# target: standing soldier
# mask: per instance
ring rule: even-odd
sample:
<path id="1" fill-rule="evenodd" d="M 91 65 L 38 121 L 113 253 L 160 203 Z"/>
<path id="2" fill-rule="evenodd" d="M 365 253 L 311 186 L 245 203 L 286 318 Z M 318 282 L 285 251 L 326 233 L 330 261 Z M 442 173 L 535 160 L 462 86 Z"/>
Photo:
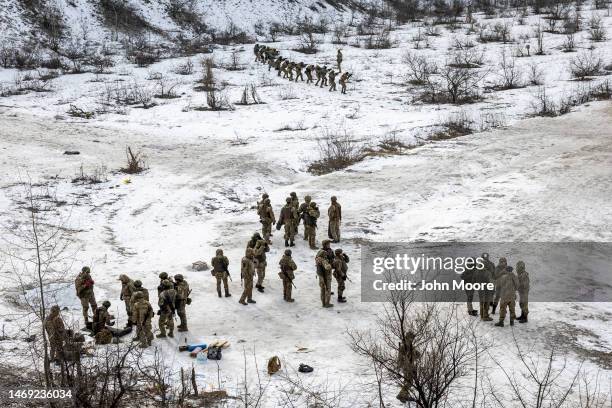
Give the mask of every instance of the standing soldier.
<path id="1" fill-rule="evenodd" d="M 49 315 L 45 318 L 44 326 L 48 339 L 50 350 L 49 359 L 54 362 L 59 362 L 63 357 L 64 342 L 66 338 L 66 331 L 60 312 L 60 307 L 57 305 L 52 305 Z"/>
<path id="2" fill-rule="evenodd" d="M 159 296 L 158 305 L 160 308 L 159 312 L 158 310 L 159 318 L 158 324 L 160 332 L 156 337 L 158 338 L 173 337 L 174 325 L 174 321 L 176 298 L 176 293 L 173 282 L 166 278 L 162 283 L 163 289 Z M 166 329 L 168 330 L 166 335 Z"/>
<path id="3" fill-rule="evenodd" d="M 497 308 L 499 304 L 501 295 L 499 290 L 497 288 L 498 284 L 497 280 L 506 272 L 507 265 L 507 261 L 505 257 L 500 257 L 498 264 L 495 268 L 495 272 L 494 276 L 495 280 L 495 285 L 496 287 L 494 300 L 492 306 L 492 314 L 495 314 Z"/>
<path id="4" fill-rule="evenodd" d="M 217 289 L 218 297 L 222 297 L 221 292 L 221 284 L 222 282 L 224 287 L 225 293 L 225 297 L 230 297 L 231 295 L 229 292 L 228 281 L 229 269 L 228 271 L 229 262 L 228 258 L 223 254 L 223 249 L 216 249 L 216 256 L 212 258 L 211 263 L 213 267 L 212 274 L 216 277 Z"/>
<path id="5" fill-rule="evenodd" d="M 275 61 L 274 66 L 277 71 L 277 74 L 280 78 L 282 70 L 282 65 L 284 60 L 282 56 L 279 56 Z"/>
<path id="6" fill-rule="evenodd" d="M 261 209 L 260 216 L 260 221 L 262 225 L 262 234 L 265 240 L 269 243 L 271 242 L 270 238 L 272 234 L 272 226 L 276 221 L 274 213 L 269 198 L 266 198 L 263 202 Z"/>
<path id="7" fill-rule="evenodd" d="M 263 240 L 260 234 L 256 232 L 248 243 L 246 248 L 250 248 L 253 250 L 254 258 L 255 269 L 257 274 L 257 282 L 255 286 L 262 294 L 265 288 L 263 285 L 267 263 L 266 252 L 269 252 L 269 246 L 267 242 Z"/>
<path id="8" fill-rule="evenodd" d="M 321 302 L 324 308 L 329 308 L 334 306 L 330 303 L 331 291 L 332 264 L 335 257 L 334 252 L 330 247 L 331 241 L 325 239 L 322 243 L 322 249 L 316 254 L 315 260 L 319 281 Z"/>
<path id="9" fill-rule="evenodd" d="M 134 283 L 127 275 L 123 274 L 119 276 L 119 280 L 121 281 L 122 285 L 120 297 L 120 300 L 124 301 L 127 317 L 128 319 L 126 327 L 128 326 L 132 326 L 130 305 L 131 297 L 134 292 Z"/>
<path id="10" fill-rule="evenodd" d="M 335 79 L 337 75 L 340 72 L 336 73 L 333 69 L 330 69 L 329 72 L 328 76 L 330 85 L 330 87 L 329 91 L 336 91 L 336 84 Z"/>
<path id="11" fill-rule="evenodd" d="M 142 283 L 140 280 L 136 280 L 133 285 L 134 289 L 134 290 L 130 299 L 130 310 L 133 310 L 133 305 L 135 304 L 136 300 L 136 296 L 138 293 L 142 293 L 144 298 L 148 301 L 149 299 L 149 292 L 146 288 L 142 287 Z"/>
<path id="12" fill-rule="evenodd" d="M 328 86 L 328 82 L 327 77 L 328 69 L 326 65 L 321 68 L 321 82 L 320 87 L 322 88 L 323 86 L 327 87 Z"/>
<path id="13" fill-rule="evenodd" d="M 293 205 L 290 197 L 287 197 L 285 206 L 282 208 L 281 212 L 276 228 L 278 231 L 284 225 L 284 232 L 285 247 L 294 246 L 295 230 L 295 220 L 298 219 L 297 211 Z"/>
<path id="14" fill-rule="evenodd" d="M 279 262 L 280 270 L 279 275 L 283 282 L 283 299 L 287 302 L 294 302 L 294 299 L 291 297 L 292 293 L 293 279 L 294 281 L 295 277 L 294 271 L 298 268 L 295 263 L 291 256 L 293 252 L 289 249 L 286 249 L 283 256 Z"/>
<path id="15" fill-rule="evenodd" d="M 82 312 L 86 326 L 89 323 L 88 314 L 89 305 L 91 308 L 93 313 L 97 307 L 94 292 L 94 282 L 90 274 L 90 267 L 85 266 L 75 280 L 76 293 L 80 300 L 82 307 Z"/>
<path id="16" fill-rule="evenodd" d="M 314 66 L 312 65 L 308 65 L 305 70 L 306 76 L 307 77 L 306 84 L 314 83 L 313 82 L 313 78 L 312 73 L 314 69 Z"/>
<path id="17" fill-rule="evenodd" d="M 333 243 L 338 243 L 340 240 L 340 226 L 342 217 L 341 210 L 341 205 L 337 201 L 337 197 L 332 195 L 330 207 L 328 209 L 329 224 L 328 225 L 328 237 L 331 239 Z"/>
<path id="18" fill-rule="evenodd" d="M 342 94 L 346 94 L 346 84 L 350 78 L 351 74 L 350 74 L 347 72 L 346 72 L 342 74 L 339 80 L 339 82 L 341 86 L 341 92 Z"/>
<path id="19" fill-rule="evenodd" d="M 255 61 L 259 61 L 259 50 L 260 46 L 259 44 L 255 44 L 254 49 Z"/>
<path id="20" fill-rule="evenodd" d="M 152 307 L 148 300 L 145 297 L 143 292 L 137 292 L 134 294 L 135 302 L 133 306 L 133 320 L 137 327 L 136 337 L 140 342 L 140 347 L 143 348 L 150 346 L 153 338 L 152 329 L 152 319 L 154 316 L 154 312 Z"/>
<path id="21" fill-rule="evenodd" d="M 291 205 L 295 208 L 297 216 L 294 220 L 294 229 L 296 236 L 298 233 L 298 228 L 300 221 L 299 209 L 300 205 L 299 200 L 296 193 L 291 191 L 290 195 L 291 201 Z"/>
<path id="22" fill-rule="evenodd" d="M 300 78 L 303 82 L 304 80 L 302 70 L 305 66 L 306 65 L 302 62 L 295 64 L 296 75 L 295 80 L 296 83 Z"/>
<path id="23" fill-rule="evenodd" d="M 469 267 L 467 267 L 461 275 L 462 282 L 471 284 L 475 283 L 477 277 L 476 274 L 477 273 L 476 268 L 473 264 Z M 478 316 L 478 311 L 474 310 L 473 307 L 474 289 L 465 289 L 467 300 L 467 311 L 470 316 Z"/>
<path id="24" fill-rule="evenodd" d="M 529 311 L 528 306 L 528 298 L 530 287 L 530 281 L 528 272 L 525 269 L 525 264 L 523 261 L 519 261 L 516 266 L 518 278 L 518 282 L 519 304 L 521 310 L 521 314 L 518 319 L 519 323 L 527 323 Z"/>
<path id="25" fill-rule="evenodd" d="M 183 332 L 188 331 L 186 311 L 186 305 L 189 305 L 191 303 L 191 299 L 189 297 L 191 291 L 187 282 L 182 274 L 176 274 L 174 277 L 176 283 L 175 284 L 176 297 L 175 298 L 175 309 L 180 320 L 180 324 L 177 326 L 178 332 Z"/>
<path id="26" fill-rule="evenodd" d="M 339 248 L 334 251 L 335 253 L 335 257 L 332 264 L 333 270 L 333 275 L 337 281 L 338 289 L 338 296 L 337 300 L 341 303 L 346 303 L 346 298 L 342 296 L 345 289 L 345 282 L 347 279 L 348 266 L 349 258 L 347 254 L 343 253 L 342 249 Z"/>
<path id="27" fill-rule="evenodd" d="M 243 305 L 247 305 L 249 303 L 257 303 L 252 298 L 253 282 L 253 278 L 255 270 L 254 261 L 254 257 L 253 250 L 247 247 L 245 257 L 242 258 L 241 263 L 241 278 L 243 281 L 244 288 L 239 303 Z"/>
<path id="28" fill-rule="evenodd" d="M 338 71 L 341 71 L 341 65 L 343 60 L 343 56 L 341 51 L 342 50 L 338 49 L 337 54 L 337 59 L 336 57 L 337 63 Z"/>
<path id="29" fill-rule="evenodd" d="M 494 276 L 495 272 L 495 265 L 489 259 L 489 254 L 484 252 L 481 256 L 484 265 L 482 269 L 477 270 L 478 282 L 486 285 L 495 282 Z M 489 312 L 490 305 L 495 291 L 484 288 L 479 290 L 478 294 L 479 296 L 480 318 L 483 321 L 491 321 L 494 320 L 490 317 Z"/>
<path id="30" fill-rule="evenodd" d="M 304 220 L 305 233 L 308 237 L 308 240 L 310 249 L 319 249 L 316 245 L 316 235 L 317 221 L 320 215 L 320 213 L 316 203 L 314 201 L 310 203 L 307 212 L 305 213 Z"/>
<path id="31" fill-rule="evenodd" d="M 510 312 L 510 325 L 513 326 L 516 318 L 515 311 L 516 292 L 519 284 L 517 276 L 513 272 L 513 267 L 507 266 L 504 272 L 499 277 L 496 282 L 496 292 L 499 293 L 500 299 L 500 315 L 499 322 L 495 324 L 495 326 L 504 327 L 504 323 L 506 312 L 506 308 L 508 308 Z"/>
<path id="32" fill-rule="evenodd" d="M 301 203 L 298 209 L 298 214 L 301 220 L 304 221 L 304 240 L 308 240 L 307 230 L 305 222 L 305 218 L 311 201 L 311 197 L 308 195 L 304 197 L 305 202 Z"/>
<path id="33" fill-rule="evenodd" d="M 320 66 L 318 65 L 316 65 L 315 70 L 315 72 L 317 80 L 315 83 L 315 86 L 319 86 L 319 85 L 322 80 L 322 76 L 321 72 L 322 70 Z"/>
<path id="34" fill-rule="evenodd" d="M 161 272 L 159 275 L 160 282 L 157 288 L 158 293 L 158 297 L 164 289 L 163 282 L 169 278 L 168 273 L 164 272 Z"/>

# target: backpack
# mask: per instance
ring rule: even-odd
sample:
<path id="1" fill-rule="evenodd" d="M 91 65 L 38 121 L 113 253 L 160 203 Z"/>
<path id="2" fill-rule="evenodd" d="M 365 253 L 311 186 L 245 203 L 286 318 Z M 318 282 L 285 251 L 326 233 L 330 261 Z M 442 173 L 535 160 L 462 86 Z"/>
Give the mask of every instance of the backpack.
<path id="1" fill-rule="evenodd" d="M 279 371 L 281 367 L 281 363 L 279 358 L 278 356 L 274 356 L 269 359 L 267 367 L 268 374 L 270 375 L 274 374 Z"/>
<path id="2" fill-rule="evenodd" d="M 213 346 L 208 349 L 207 354 L 207 358 L 210 360 L 221 360 L 222 358 L 222 347 Z"/>

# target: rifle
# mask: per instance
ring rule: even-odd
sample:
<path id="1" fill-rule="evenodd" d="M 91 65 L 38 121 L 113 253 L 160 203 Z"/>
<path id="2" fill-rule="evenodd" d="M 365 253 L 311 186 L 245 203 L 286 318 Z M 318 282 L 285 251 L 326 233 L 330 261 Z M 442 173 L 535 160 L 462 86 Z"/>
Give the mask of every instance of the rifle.
<path id="1" fill-rule="evenodd" d="M 225 271 L 228 275 L 228 278 L 229 276 L 231 282 L 233 282 L 233 280 L 229 271 L 228 268 L 225 268 L 224 273 Z"/>
<path id="2" fill-rule="evenodd" d="M 296 285 L 294 284 L 292 279 L 290 279 L 286 271 L 285 271 L 281 269 L 281 273 L 288 279 L 286 280 L 289 280 L 293 287 L 297 289 Z"/>

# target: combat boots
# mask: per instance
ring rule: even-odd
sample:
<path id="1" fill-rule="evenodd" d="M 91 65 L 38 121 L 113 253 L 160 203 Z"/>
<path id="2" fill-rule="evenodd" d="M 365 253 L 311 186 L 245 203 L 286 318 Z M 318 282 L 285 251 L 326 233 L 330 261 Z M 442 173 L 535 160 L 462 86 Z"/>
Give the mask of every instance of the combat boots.
<path id="1" fill-rule="evenodd" d="M 497 305 L 498 304 L 493 304 L 491 314 L 495 314 L 496 313 Z"/>
<path id="2" fill-rule="evenodd" d="M 524 315 L 520 318 L 518 319 L 519 323 L 527 323 L 528 321 L 528 317 L 526 313 L 525 315 Z"/>
<path id="3" fill-rule="evenodd" d="M 161 334 L 157 334 L 156 337 L 157 338 L 165 338 L 168 336 L 164 333 L 159 333 Z"/>
<path id="4" fill-rule="evenodd" d="M 340 303 L 346 303 L 346 298 L 344 297 L 339 296 L 337 300 Z"/>
<path id="5" fill-rule="evenodd" d="M 504 322 L 505 321 L 501 320 L 497 323 L 495 323 L 495 326 L 500 327 L 504 327 Z"/>
<path id="6" fill-rule="evenodd" d="M 289 247 L 289 241 L 287 240 L 284 241 L 285 247 Z"/>
<path id="7" fill-rule="evenodd" d="M 510 318 L 510 326 L 514 326 L 514 320 L 516 319 Z"/>
<path id="8" fill-rule="evenodd" d="M 187 332 L 188 330 L 189 329 L 185 326 L 178 326 L 177 329 L 178 332 Z"/>
<path id="9" fill-rule="evenodd" d="M 174 338 L 173 331 L 169 331 L 168 333 L 168 337 L 173 338 Z"/>
<path id="10" fill-rule="evenodd" d="M 231 297 L 231 295 L 227 289 L 225 292 L 225 297 Z"/>
<path id="11" fill-rule="evenodd" d="M 334 307 L 334 305 L 329 303 L 328 304 L 324 304 L 323 307 L 326 308 L 330 308 Z"/>
<path id="12" fill-rule="evenodd" d="M 221 291 L 219 290 L 216 292 L 218 293 L 218 297 L 222 297 Z"/>
<path id="13" fill-rule="evenodd" d="M 290 247 L 294 247 L 295 245 L 294 241 L 292 239 L 290 242 Z"/>

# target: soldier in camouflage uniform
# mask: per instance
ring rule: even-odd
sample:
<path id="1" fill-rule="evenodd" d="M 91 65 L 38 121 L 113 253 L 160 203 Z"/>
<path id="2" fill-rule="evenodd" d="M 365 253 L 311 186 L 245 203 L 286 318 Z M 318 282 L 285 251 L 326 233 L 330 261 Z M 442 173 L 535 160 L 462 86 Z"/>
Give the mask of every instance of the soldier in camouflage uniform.
<path id="1" fill-rule="evenodd" d="M 321 88 L 325 86 L 326 88 L 328 85 L 328 81 L 327 76 L 328 70 L 327 66 L 323 66 L 321 69 L 321 81 L 320 86 Z"/>
<path id="2" fill-rule="evenodd" d="M 466 283 L 472 284 L 476 282 L 477 276 L 477 271 L 475 265 L 470 265 L 470 267 L 466 267 L 464 271 L 461 275 L 462 282 Z M 474 289 L 465 289 L 467 300 L 466 302 L 467 306 L 467 311 L 470 316 L 478 316 L 478 312 L 473 307 Z"/>
<path id="3" fill-rule="evenodd" d="M 255 60 L 256 62 L 259 61 L 259 52 L 260 46 L 259 44 L 255 44 L 254 49 Z"/>
<path id="4" fill-rule="evenodd" d="M 497 281 L 500 276 L 505 273 L 507 266 L 507 261 L 505 257 L 500 257 L 498 264 L 495 268 L 495 282 L 496 288 L 494 300 L 492 306 L 492 314 L 495 314 L 497 308 L 499 304 L 500 298 L 500 293 L 497 289 Z"/>
<path id="5" fill-rule="evenodd" d="M 133 316 L 134 324 L 136 324 L 137 328 L 136 338 L 140 341 L 140 347 L 145 348 L 151 345 L 153 339 L 152 326 L 152 320 L 155 314 L 151 305 L 147 299 L 145 299 L 143 292 L 134 292 L 135 303 L 133 305 Z"/>
<path id="6" fill-rule="evenodd" d="M 159 317 L 158 325 L 160 332 L 157 336 L 158 338 L 173 337 L 174 325 L 174 321 L 176 298 L 176 293 L 173 282 L 167 279 L 162 282 L 163 290 L 159 295 L 158 304 L 160 310 L 158 311 Z"/>
<path id="7" fill-rule="evenodd" d="M 329 91 L 336 91 L 336 84 L 335 80 L 336 76 L 340 73 L 335 72 L 333 69 L 330 69 L 328 75 L 330 87 Z"/>
<path id="8" fill-rule="evenodd" d="M 333 271 L 333 275 L 337 282 L 338 287 L 337 292 L 337 300 L 341 303 L 346 303 L 346 298 L 342 296 L 345 289 L 345 282 L 347 279 L 348 266 L 349 258 L 347 254 L 343 253 L 342 249 L 339 248 L 334 251 L 335 257 L 332 263 Z"/>
<path id="9" fill-rule="evenodd" d="M 127 275 L 123 274 L 119 276 L 119 280 L 121 281 L 122 285 L 120 297 L 120 300 L 124 301 L 127 317 L 128 319 L 127 326 L 131 326 L 132 322 L 130 316 L 131 316 L 130 303 L 131 297 L 134 292 L 134 283 Z"/>
<path id="10" fill-rule="evenodd" d="M 247 247 L 245 257 L 242 258 L 241 263 L 241 278 L 243 281 L 244 288 L 239 303 L 243 305 L 247 305 L 249 303 L 257 303 L 252 299 L 253 283 L 253 278 L 255 271 L 254 258 L 253 249 Z"/>
<path id="11" fill-rule="evenodd" d="M 328 236 L 334 243 L 338 243 L 340 240 L 340 227 L 342 216 L 341 210 L 341 206 L 338 202 L 336 196 L 331 196 L 331 203 L 328 209 L 328 216 L 329 220 L 328 227 Z"/>
<path id="12" fill-rule="evenodd" d="M 521 314 L 518 319 L 519 323 L 527 323 L 529 311 L 528 306 L 528 298 L 530 287 L 530 281 L 528 272 L 525 269 L 525 263 L 522 261 L 518 261 L 516 265 L 518 281 L 519 305 L 521 309 Z"/>
<path id="13" fill-rule="evenodd" d="M 149 291 L 145 288 L 142 286 L 142 282 L 139 280 L 135 280 L 133 284 L 133 291 L 132 295 L 130 299 L 130 310 L 133 310 L 133 306 L 136 301 L 136 294 L 141 293 L 142 293 L 144 298 L 148 301 L 149 299 Z"/>
<path id="14" fill-rule="evenodd" d="M 488 253 L 483 253 L 481 256 L 484 265 L 483 269 L 477 270 L 477 278 L 479 283 L 487 284 L 495 282 L 495 265 L 490 261 Z M 493 321 L 489 314 L 489 309 L 495 292 L 484 288 L 479 290 L 478 294 L 479 296 L 480 318 L 483 321 Z"/>
<path id="15" fill-rule="evenodd" d="M 168 273 L 165 272 L 161 272 L 159 275 L 160 282 L 157 288 L 158 296 L 159 298 L 159 296 L 164 289 L 164 285 L 163 284 L 164 280 L 168 280 L 169 278 L 169 277 Z"/>
<path id="16" fill-rule="evenodd" d="M 338 71 L 341 71 L 341 65 L 343 60 L 343 56 L 341 51 L 342 50 L 338 49 L 337 54 L 337 63 Z"/>
<path id="17" fill-rule="evenodd" d="M 295 208 L 297 216 L 298 217 L 294 219 L 294 226 L 295 234 L 297 235 L 298 233 L 300 221 L 299 209 L 300 205 L 299 200 L 296 193 L 291 191 L 290 195 L 291 201 L 291 205 Z"/>
<path id="18" fill-rule="evenodd" d="M 308 240 L 310 249 L 319 249 L 316 245 L 316 235 L 317 221 L 320 215 L 320 213 L 316 203 L 313 200 L 309 205 L 307 211 L 304 215 L 304 223 L 305 233 L 308 237 Z"/>
<path id="19" fill-rule="evenodd" d="M 45 319 L 44 326 L 49 344 L 50 349 L 49 354 L 50 361 L 57 362 L 63 360 L 64 344 L 67 334 L 60 312 L 60 309 L 58 305 L 54 305 L 50 309 L 49 315 Z"/>
<path id="20" fill-rule="evenodd" d="M 263 203 L 261 207 L 260 218 L 260 222 L 262 225 L 262 234 L 265 240 L 269 243 L 271 243 L 270 238 L 272 234 L 272 226 L 276 221 L 274 213 L 269 198 L 266 198 Z"/>
<path id="21" fill-rule="evenodd" d="M 97 308 L 97 305 L 94 293 L 94 282 L 90 274 L 90 267 L 85 266 L 75 280 L 75 285 L 76 293 L 80 300 L 82 307 L 82 311 L 85 323 L 86 324 L 89 322 L 88 313 L 89 306 L 91 306 L 92 312 Z"/>
<path id="22" fill-rule="evenodd" d="M 257 275 L 257 282 L 255 286 L 259 292 L 263 293 L 265 288 L 263 285 L 267 265 L 266 252 L 269 252 L 269 246 L 267 242 L 262 238 L 260 234 L 256 232 L 252 237 L 247 244 L 247 248 L 251 248 L 253 250 L 255 267 Z"/>
<path id="23" fill-rule="evenodd" d="M 303 82 L 304 80 L 302 72 L 305 66 L 306 65 L 302 62 L 295 64 L 295 69 L 296 73 L 295 82 L 297 82 L 300 78 Z"/>
<path id="24" fill-rule="evenodd" d="M 341 92 L 342 94 L 346 94 L 346 85 L 351 76 L 351 74 L 347 72 L 346 72 L 342 74 L 339 80 L 339 84 L 341 85 Z"/>
<path id="25" fill-rule="evenodd" d="M 109 313 L 109 309 L 111 305 L 111 302 L 107 300 L 102 303 L 102 306 L 98 307 L 94 312 L 93 316 L 92 329 L 92 333 L 95 335 L 104 330 L 108 324 L 108 326 L 112 325 L 112 320 L 113 316 Z"/>
<path id="26" fill-rule="evenodd" d="M 294 246 L 295 231 L 295 227 L 296 219 L 298 219 L 297 211 L 293 205 L 290 197 L 287 197 L 285 206 L 282 208 L 279 219 L 276 225 L 276 229 L 280 230 L 281 226 L 284 226 L 284 233 L 285 247 Z"/>
<path id="27" fill-rule="evenodd" d="M 329 308 L 334 306 L 330 303 L 331 291 L 332 263 L 333 263 L 335 256 L 333 251 L 330 246 L 331 241 L 325 239 L 322 243 L 322 249 L 319 250 L 315 258 L 316 269 L 319 280 L 321 302 L 324 308 Z"/>
<path id="28" fill-rule="evenodd" d="M 175 282 L 175 289 L 176 293 L 175 302 L 175 308 L 176 312 L 180 319 L 180 323 L 177 327 L 178 332 L 183 332 L 188 331 L 186 311 L 186 305 L 188 305 L 192 302 L 189 296 L 191 292 L 188 282 L 184 278 L 183 274 L 177 274 L 174 276 Z"/>
<path id="29" fill-rule="evenodd" d="M 519 284 L 517 276 L 513 272 L 513 267 L 507 266 L 504 272 L 500 274 L 496 281 L 496 291 L 500 299 L 500 318 L 499 322 L 495 324 L 495 326 L 504 327 L 504 323 L 506 312 L 506 308 L 508 308 L 510 312 L 510 325 L 513 326 L 516 318 L 515 311 L 516 292 L 518 289 Z"/>
<path id="30" fill-rule="evenodd" d="M 307 76 L 306 84 L 309 84 L 314 82 L 312 73 L 315 68 L 313 65 L 309 65 L 305 68 L 306 78 Z"/>
<path id="31" fill-rule="evenodd" d="M 213 268 L 212 271 L 213 276 L 215 276 L 217 285 L 217 289 L 218 297 L 222 297 L 221 292 L 221 284 L 222 282 L 225 290 L 225 297 L 230 297 L 231 295 L 229 292 L 228 282 L 229 270 L 228 271 L 229 262 L 228 258 L 223 254 L 223 249 L 216 249 L 216 256 L 211 260 L 211 264 Z"/>
<path id="32" fill-rule="evenodd" d="M 322 73 L 322 68 L 318 65 L 316 65 L 315 69 L 315 73 L 317 80 L 315 83 L 315 86 L 319 86 L 322 81 L 323 78 Z"/>
<path id="33" fill-rule="evenodd" d="M 277 72 L 277 74 L 280 78 L 282 71 L 282 67 L 284 60 L 284 58 L 280 56 L 275 60 L 274 66 Z"/>
<path id="34" fill-rule="evenodd" d="M 294 302 L 294 300 L 291 295 L 292 295 L 292 291 L 293 281 L 296 278 L 294 273 L 297 267 L 294 261 L 291 256 L 293 252 L 289 249 L 286 249 L 283 256 L 279 262 L 280 269 L 279 276 L 283 282 L 283 299 L 287 302 Z"/>
<path id="35" fill-rule="evenodd" d="M 305 217 L 307 213 L 311 201 L 311 197 L 308 195 L 304 197 L 304 202 L 300 204 L 299 208 L 298 209 L 298 215 L 300 219 L 301 220 L 305 222 Z M 304 240 L 308 240 L 308 236 L 307 234 L 308 230 L 305 226 L 304 231 Z"/>

